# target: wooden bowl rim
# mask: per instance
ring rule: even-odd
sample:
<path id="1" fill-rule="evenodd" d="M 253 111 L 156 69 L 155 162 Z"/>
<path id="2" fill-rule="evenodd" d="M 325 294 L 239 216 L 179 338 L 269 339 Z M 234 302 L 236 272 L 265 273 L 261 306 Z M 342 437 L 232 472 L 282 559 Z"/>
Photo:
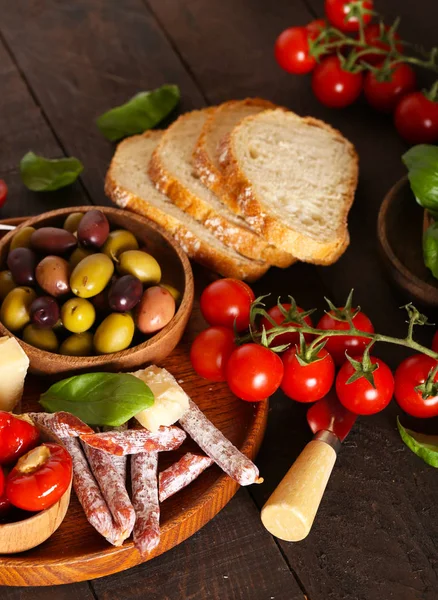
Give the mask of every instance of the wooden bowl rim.
<path id="1" fill-rule="evenodd" d="M 389 208 L 393 202 L 398 200 L 399 193 L 404 186 L 408 183 L 408 177 L 406 174 L 392 186 L 386 195 L 379 210 L 378 217 L 378 236 L 380 243 L 382 249 L 388 259 L 401 275 L 418 289 L 421 294 L 427 293 L 438 298 L 438 289 L 425 281 L 407 268 L 395 254 L 387 236 L 387 215 Z"/>
<path id="2" fill-rule="evenodd" d="M 7 335 L 16 338 L 27 354 L 31 351 L 36 353 L 49 362 L 61 360 L 70 366 L 80 368 L 104 366 L 108 363 L 120 360 L 139 351 L 152 348 L 161 342 L 186 315 L 192 309 L 194 294 L 194 286 L 191 267 L 188 257 L 182 249 L 163 228 L 147 218 L 129 211 L 110 207 L 89 205 L 64 208 L 46 212 L 36 216 L 28 218 L 18 225 L 16 229 L 7 233 L 0 241 L 0 249 L 10 243 L 17 230 L 40 223 L 43 220 L 55 218 L 75 212 L 88 212 L 92 210 L 100 210 L 107 215 L 123 216 L 154 230 L 166 240 L 176 253 L 181 263 L 184 274 L 184 289 L 180 305 L 171 321 L 161 330 L 144 342 L 133 347 L 114 353 L 88 356 L 69 356 L 43 350 L 29 345 L 0 323 L 1 328 Z M 17 220 L 9 219 L 10 223 Z"/>

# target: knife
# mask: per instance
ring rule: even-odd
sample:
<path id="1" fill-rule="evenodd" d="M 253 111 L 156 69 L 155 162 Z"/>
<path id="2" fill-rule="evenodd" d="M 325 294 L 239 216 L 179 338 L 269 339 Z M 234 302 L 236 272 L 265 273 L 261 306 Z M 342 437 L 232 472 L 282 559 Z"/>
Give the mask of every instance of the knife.
<path id="1" fill-rule="evenodd" d="M 341 445 L 354 425 L 357 416 L 343 407 L 333 391 L 310 407 L 307 413 L 308 424 L 315 435 L 312 440 L 308 443 L 263 507 L 261 513 L 261 520 L 266 529 L 277 538 L 287 541 L 300 541 L 309 534 Z"/>

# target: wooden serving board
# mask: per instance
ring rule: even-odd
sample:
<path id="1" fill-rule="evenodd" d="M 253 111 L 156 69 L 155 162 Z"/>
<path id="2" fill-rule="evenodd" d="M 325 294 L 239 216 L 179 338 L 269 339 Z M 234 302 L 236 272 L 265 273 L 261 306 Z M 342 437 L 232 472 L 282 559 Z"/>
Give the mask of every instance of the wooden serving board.
<path id="1" fill-rule="evenodd" d="M 40 586 L 71 583 L 106 576 L 132 567 L 144 561 L 129 539 L 123 546 L 118 548 L 113 547 L 90 526 L 76 497 L 73 492 L 66 519 L 51 538 L 38 547 L 17 555 L 0 555 L 0 585 L 19 586 Z M 181 343 L 160 365 L 169 370 L 192 399 L 196 402 L 209 418 L 244 454 L 254 459 L 261 444 L 267 423 L 268 401 L 253 404 L 242 401 L 233 396 L 225 384 L 203 380 L 194 373 L 189 358 L 189 348 L 194 338 L 206 325 L 200 313 L 198 299 L 200 293 L 208 282 L 208 274 L 200 269 L 195 271 L 196 295 L 193 313 Z M 240 486 L 214 465 L 208 469 L 188 487 L 161 504 L 161 542 L 147 560 L 165 552 L 194 534 L 218 513 L 228 502 Z M 53 383 L 54 379 L 28 376 L 24 392 L 22 410 L 39 410 L 38 400 L 40 395 Z M 187 451 L 198 448 L 194 442 L 188 439 L 178 451 L 160 454 L 159 470 L 166 468 Z"/>

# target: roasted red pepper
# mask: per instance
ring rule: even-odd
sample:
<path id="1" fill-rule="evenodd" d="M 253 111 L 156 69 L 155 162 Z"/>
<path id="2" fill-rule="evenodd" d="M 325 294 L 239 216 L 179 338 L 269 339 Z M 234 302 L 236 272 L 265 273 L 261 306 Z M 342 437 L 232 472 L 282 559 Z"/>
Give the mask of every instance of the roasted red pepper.
<path id="1" fill-rule="evenodd" d="M 0 465 L 7 464 L 15 461 L 21 456 L 37 445 L 39 437 L 39 432 L 36 426 L 30 421 L 12 414 L 4 411 L 0 411 Z"/>
<path id="2" fill-rule="evenodd" d="M 72 458 L 65 448 L 57 444 L 47 443 L 35 448 L 20 458 L 15 466 L 9 474 L 6 481 L 6 494 L 12 505 L 24 510 L 35 512 L 48 508 L 58 501 L 70 485 L 72 474 Z"/>

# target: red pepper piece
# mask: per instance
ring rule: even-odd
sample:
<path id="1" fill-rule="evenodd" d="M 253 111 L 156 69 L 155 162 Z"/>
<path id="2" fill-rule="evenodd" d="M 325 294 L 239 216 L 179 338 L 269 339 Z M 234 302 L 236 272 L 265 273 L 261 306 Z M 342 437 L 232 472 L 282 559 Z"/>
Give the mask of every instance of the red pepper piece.
<path id="1" fill-rule="evenodd" d="M 39 437 L 39 432 L 37 428 L 31 421 L 4 411 L 0 411 L 0 465 L 7 464 L 13 462 L 37 445 Z"/>

